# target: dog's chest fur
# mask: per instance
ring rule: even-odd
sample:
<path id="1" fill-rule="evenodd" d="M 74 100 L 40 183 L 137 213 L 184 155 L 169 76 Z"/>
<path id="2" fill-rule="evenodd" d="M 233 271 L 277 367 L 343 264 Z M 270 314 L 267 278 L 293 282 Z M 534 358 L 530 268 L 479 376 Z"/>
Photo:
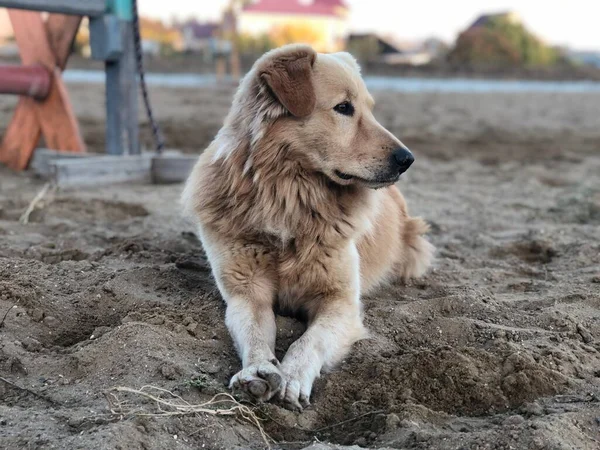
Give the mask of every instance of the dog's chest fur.
<path id="1" fill-rule="evenodd" d="M 260 252 L 267 252 L 272 262 L 278 285 L 279 305 L 285 310 L 297 310 L 296 304 L 306 306 L 307 298 L 316 301 L 330 294 L 326 291 L 332 287 L 331 279 L 336 278 L 335 263 L 354 241 L 358 240 L 368 226 L 377 192 L 363 188 L 338 186 L 327 180 L 323 175 L 305 170 L 297 161 L 285 158 L 283 152 L 290 150 L 283 148 L 278 159 L 263 165 L 255 154 L 252 166 L 248 164 L 249 153 L 242 150 L 215 161 L 210 160 L 210 148 L 203 157 L 206 162 L 199 177 L 200 182 L 194 195 L 195 209 L 205 227 L 210 227 L 222 236 L 226 236 L 233 241 L 251 242 Z"/>

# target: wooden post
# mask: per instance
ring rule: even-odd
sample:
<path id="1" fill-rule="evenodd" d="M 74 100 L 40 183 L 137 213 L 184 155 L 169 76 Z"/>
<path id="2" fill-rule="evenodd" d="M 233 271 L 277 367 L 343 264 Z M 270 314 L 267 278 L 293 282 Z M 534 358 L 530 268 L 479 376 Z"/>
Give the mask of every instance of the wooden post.
<path id="1" fill-rule="evenodd" d="M 133 25 L 131 21 L 123 21 L 122 25 L 123 47 L 121 79 L 121 85 L 123 98 L 122 119 L 124 125 L 125 147 L 129 154 L 140 154 L 141 151 L 139 139 L 138 97 L 138 78 L 134 39 Z"/>
<path id="2" fill-rule="evenodd" d="M 122 103 L 122 95 L 120 83 L 121 79 L 121 62 L 119 58 L 115 61 L 105 61 L 106 85 L 105 91 L 106 107 L 106 120 L 105 124 L 106 140 L 106 153 L 112 155 L 118 155 L 123 153 L 122 136 L 123 136 L 122 127 L 121 109 Z"/>
<path id="3" fill-rule="evenodd" d="M 138 87 L 133 28 L 133 6 L 131 0 L 107 0 L 108 9 L 119 21 L 119 32 L 121 37 L 122 47 L 118 58 L 106 62 L 106 79 L 107 127 L 106 131 L 107 141 L 107 154 L 140 154 L 138 111 Z"/>
<path id="4" fill-rule="evenodd" d="M 106 4 L 106 0 L 0 0 L 0 7 L 11 9 L 20 9 L 34 11 L 47 12 L 81 16 L 100 16 L 105 12 Z"/>

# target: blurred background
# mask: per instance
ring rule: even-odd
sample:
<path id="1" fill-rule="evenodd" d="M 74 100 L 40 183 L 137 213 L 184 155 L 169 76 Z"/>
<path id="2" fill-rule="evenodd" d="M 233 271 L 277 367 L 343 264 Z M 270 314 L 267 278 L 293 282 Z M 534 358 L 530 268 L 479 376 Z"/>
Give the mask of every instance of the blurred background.
<path id="1" fill-rule="evenodd" d="M 323 52 L 349 50 L 361 61 L 366 84 L 376 101 L 374 116 L 413 151 L 417 161 L 398 183 L 413 215 L 422 216 L 431 226 L 429 237 L 438 250 L 434 269 L 423 280 L 391 285 L 363 300 L 366 324 L 373 332 L 334 373 L 316 383 L 310 411 L 296 415 L 272 403 L 264 407 L 264 429 L 283 449 L 301 449 L 317 440 L 367 448 L 539 450 L 600 448 L 600 394 L 600 1 L 474 0 L 278 0 L 242 1 L 138 0 L 150 98 L 168 147 L 193 156 L 203 152 L 218 132 L 231 106 L 238 79 L 265 50 L 291 42 L 307 42 Z M 257 431 L 231 418 L 204 415 L 117 421 L 108 418 L 104 393 L 111 386 L 161 385 L 196 405 L 223 391 L 240 364 L 223 321 L 223 306 L 191 225 L 181 218 L 180 185 L 120 184 L 44 193 L 44 182 L 0 164 L 0 312 L 6 319 L 0 335 L 0 372 L 28 389 L 0 386 L 0 448 L 109 448 L 182 449 L 265 448 Z M 103 63 L 90 60 L 89 30 L 84 22 L 63 78 L 88 151 L 105 152 L 105 92 Z M 18 53 L 4 9 L 0 11 L 0 61 L 18 62 Z M 0 137 L 13 119 L 19 96 L 1 95 L 0 100 Z M 290 320 L 278 323 L 278 355 L 303 329 Z M 139 118 L 144 149 L 153 149 L 152 128 L 140 104 Z M 31 212 L 28 226 L 20 222 L 25 212 Z"/>
<path id="2" fill-rule="evenodd" d="M 350 51 L 359 59 L 368 74 L 449 76 L 471 74 L 530 78 L 579 79 L 600 79 L 600 39 L 595 21 L 600 15 L 600 3 L 580 0 L 550 4 L 542 1 L 493 0 L 484 3 L 473 0 L 463 0 L 452 2 L 426 1 L 411 2 L 378 0 L 217 0 L 209 2 L 142 0 L 139 5 L 142 17 L 141 29 L 144 50 L 151 70 L 166 71 L 237 73 L 246 69 L 257 56 L 274 47 L 293 42 L 309 43 L 321 52 Z M 17 57 L 17 49 L 12 38 L 12 31 L 5 11 L 0 11 L 0 57 Z M 90 54 L 88 29 L 84 23 L 77 40 L 77 51 L 83 60 Z"/>

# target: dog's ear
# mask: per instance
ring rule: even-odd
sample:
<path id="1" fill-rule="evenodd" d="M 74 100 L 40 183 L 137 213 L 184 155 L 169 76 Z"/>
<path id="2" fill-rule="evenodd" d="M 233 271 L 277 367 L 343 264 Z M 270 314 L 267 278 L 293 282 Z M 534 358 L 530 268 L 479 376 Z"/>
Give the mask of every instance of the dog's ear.
<path id="1" fill-rule="evenodd" d="M 261 64 L 258 75 L 261 82 L 266 84 L 276 98 L 291 114 L 297 117 L 305 117 L 313 113 L 316 103 L 316 97 L 313 79 L 313 67 L 317 54 L 310 46 L 296 45 L 281 48 L 271 52 Z"/>

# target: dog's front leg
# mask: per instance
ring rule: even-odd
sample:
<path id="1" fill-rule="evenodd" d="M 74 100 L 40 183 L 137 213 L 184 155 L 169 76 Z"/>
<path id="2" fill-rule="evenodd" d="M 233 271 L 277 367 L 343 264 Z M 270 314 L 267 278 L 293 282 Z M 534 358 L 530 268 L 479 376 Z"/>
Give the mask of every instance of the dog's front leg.
<path id="1" fill-rule="evenodd" d="M 274 354 L 276 331 L 275 319 L 271 302 L 265 302 L 256 298 L 237 296 L 227 297 L 226 324 L 233 339 L 242 361 L 242 370 L 232 377 L 229 388 L 236 389 L 242 389 L 259 400 L 264 401 L 269 400 L 282 386 L 282 377 L 278 368 L 279 363 Z"/>
<path id="2" fill-rule="evenodd" d="M 281 370 L 284 376 L 284 387 L 280 393 L 280 398 L 293 407 L 300 410 L 309 405 L 313 383 L 323 370 L 331 369 L 345 357 L 354 343 L 367 336 L 362 321 L 360 295 L 359 255 L 353 242 L 346 251 L 341 252 L 339 264 L 330 264 L 331 271 L 326 274 L 327 294 L 316 300 L 311 306 L 308 329 L 300 338 L 290 346 L 281 364 Z M 310 278 L 315 278 L 313 273 Z"/>
<path id="3" fill-rule="evenodd" d="M 220 292 L 226 303 L 226 324 L 242 361 L 242 370 L 232 377 L 230 387 L 234 389 L 241 389 L 262 401 L 268 400 L 281 389 L 283 381 L 279 368 L 279 363 L 274 354 L 276 338 L 276 326 L 273 308 L 276 292 L 277 277 L 274 268 L 273 258 L 268 249 L 258 244 L 224 239 L 220 236 L 207 230 L 201 230 L 201 238 Z"/>

